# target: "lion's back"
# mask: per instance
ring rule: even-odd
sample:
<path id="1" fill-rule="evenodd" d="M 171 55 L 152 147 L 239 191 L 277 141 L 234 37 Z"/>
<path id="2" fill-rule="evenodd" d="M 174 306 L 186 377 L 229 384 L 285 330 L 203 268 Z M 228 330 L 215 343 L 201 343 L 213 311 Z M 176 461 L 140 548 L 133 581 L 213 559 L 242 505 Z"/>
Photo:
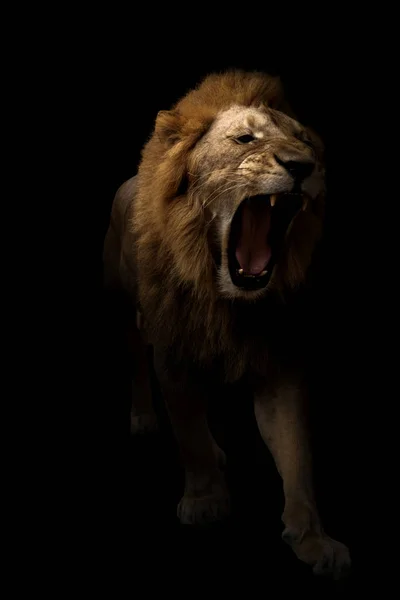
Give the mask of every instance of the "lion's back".
<path id="1" fill-rule="evenodd" d="M 137 177 L 132 177 L 120 186 L 115 195 L 112 205 L 109 225 L 105 237 L 103 251 L 104 284 L 106 288 L 115 288 L 123 289 L 131 293 L 135 293 L 136 285 L 136 272 L 133 233 L 131 229 L 131 225 L 137 188 Z"/>

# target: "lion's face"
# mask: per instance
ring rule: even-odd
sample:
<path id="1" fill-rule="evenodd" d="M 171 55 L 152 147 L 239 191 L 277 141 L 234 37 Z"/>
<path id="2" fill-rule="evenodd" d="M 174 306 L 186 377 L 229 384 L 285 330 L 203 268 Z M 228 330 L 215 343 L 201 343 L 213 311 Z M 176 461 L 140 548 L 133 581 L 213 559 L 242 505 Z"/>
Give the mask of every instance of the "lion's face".
<path id="1" fill-rule="evenodd" d="M 139 177 L 135 224 L 143 271 L 154 269 L 192 287 L 201 296 L 219 296 L 232 299 L 254 300 L 271 291 L 283 292 L 295 288 L 305 280 L 315 246 L 322 232 L 322 217 L 324 201 L 324 175 L 322 144 L 317 136 L 293 119 L 279 80 L 266 74 L 233 71 L 223 74 L 211 75 L 179 101 L 171 110 L 158 112 L 153 135 L 143 151 Z"/>
<path id="2" fill-rule="evenodd" d="M 324 193 L 324 170 L 322 164 L 322 152 L 319 140 L 296 121 L 282 112 L 264 107 L 257 108 L 234 105 L 217 116 L 210 128 L 193 149 L 188 160 L 188 199 L 202 204 L 205 217 L 212 222 L 216 243 L 221 253 L 218 277 L 219 292 L 225 297 L 255 299 L 266 293 L 268 289 L 281 284 L 297 285 L 304 278 L 315 243 L 320 233 L 320 220 L 316 213 L 316 204 Z"/>

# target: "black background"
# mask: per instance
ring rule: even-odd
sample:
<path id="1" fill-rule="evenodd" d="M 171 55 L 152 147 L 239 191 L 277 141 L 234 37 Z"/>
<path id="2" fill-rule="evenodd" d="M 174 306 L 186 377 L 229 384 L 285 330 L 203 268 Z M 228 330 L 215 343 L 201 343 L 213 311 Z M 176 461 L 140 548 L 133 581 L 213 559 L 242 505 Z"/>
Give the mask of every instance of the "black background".
<path id="1" fill-rule="evenodd" d="M 194 594 L 202 583 L 213 594 L 213 577 L 228 592 L 271 594 L 288 590 L 361 591 L 367 579 L 366 563 L 369 551 L 365 538 L 366 487 L 371 498 L 374 476 L 374 451 L 364 430 L 366 397 L 375 389 L 376 365 L 370 353 L 375 324 L 365 328 L 364 312 L 374 303 L 370 295 L 365 299 L 365 277 L 371 267 L 364 260 L 366 202 L 373 202 L 373 189 L 366 193 L 356 174 L 364 160 L 353 150 L 358 147 L 363 125 L 362 111 L 363 79 L 359 69 L 359 55 L 327 42 L 322 33 L 314 43 L 306 43 L 309 33 L 301 34 L 291 46 L 286 38 L 262 40 L 231 44 L 210 31 L 205 46 L 194 37 L 183 39 L 179 27 L 170 30 L 153 48 L 151 31 L 122 44 L 120 39 L 94 47 L 85 64 L 85 88 L 90 91 L 82 104 L 83 138 L 87 150 L 88 200 L 91 207 L 90 277 L 95 283 L 95 297 L 90 314 L 91 324 L 94 316 L 95 361 L 91 380 L 92 435 L 86 433 L 85 443 L 88 457 L 83 484 L 90 500 L 83 514 L 90 536 L 90 547 L 96 546 L 106 573 L 117 563 L 136 592 L 143 583 L 147 591 L 182 589 Z M 216 405 L 219 440 L 228 455 L 227 477 L 232 493 L 234 513 L 227 523 L 200 530 L 179 526 L 175 510 L 182 491 L 183 479 L 175 444 L 157 392 L 155 398 L 161 421 L 160 433 L 133 440 L 129 434 L 129 392 L 123 376 L 126 359 L 119 341 L 111 326 L 101 292 L 101 252 L 112 200 L 119 185 L 136 173 L 141 148 L 151 132 L 158 109 L 167 109 L 207 73 L 230 67 L 257 69 L 280 75 L 300 120 L 313 126 L 323 137 L 327 150 L 328 180 L 328 211 L 322 271 L 318 290 L 321 315 L 320 344 L 315 353 L 313 440 L 318 504 L 328 534 L 350 546 L 354 565 L 353 574 L 342 587 L 315 578 L 280 540 L 283 501 L 280 479 L 255 427 L 251 403 L 242 389 L 229 389 Z M 376 523 L 367 531 L 370 539 Z M 241 33 L 236 29 L 234 39 L 240 39 Z"/>

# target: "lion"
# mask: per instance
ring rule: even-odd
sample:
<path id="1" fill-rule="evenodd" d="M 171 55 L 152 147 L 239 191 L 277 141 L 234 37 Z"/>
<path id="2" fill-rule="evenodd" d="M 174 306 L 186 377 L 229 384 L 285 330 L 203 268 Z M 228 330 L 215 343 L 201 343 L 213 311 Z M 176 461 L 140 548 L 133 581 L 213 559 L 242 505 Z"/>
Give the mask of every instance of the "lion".
<path id="1" fill-rule="evenodd" d="M 130 308 L 125 323 L 133 354 L 133 385 L 135 390 L 131 416 L 132 433 L 156 428 L 146 357 L 148 344 L 153 347 L 154 367 L 185 468 L 185 489 L 176 512 L 182 524 L 199 524 L 223 518 L 230 512 L 229 494 L 223 472 L 225 455 L 212 436 L 207 420 L 207 397 L 215 382 L 233 383 L 244 380 L 253 392 L 255 416 L 261 436 L 272 454 L 284 486 L 283 537 L 300 560 L 312 566 L 315 573 L 343 574 L 351 566 L 348 547 L 325 534 L 317 509 L 313 490 L 311 457 L 306 416 L 307 382 L 305 364 L 307 341 L 307 321 L 302 294 L 323 232 L 325 195 L 324 145 L 316 132 L 300 124 L 287 101 L 280 79 L 261 72 L 235 70 L 209 75 L 170 109 L 158 112 L 154 129 L 143 149 L 137 175 L 123 184 L 116 193 L 104 245 L 105 286 L 125 293 Z"/>

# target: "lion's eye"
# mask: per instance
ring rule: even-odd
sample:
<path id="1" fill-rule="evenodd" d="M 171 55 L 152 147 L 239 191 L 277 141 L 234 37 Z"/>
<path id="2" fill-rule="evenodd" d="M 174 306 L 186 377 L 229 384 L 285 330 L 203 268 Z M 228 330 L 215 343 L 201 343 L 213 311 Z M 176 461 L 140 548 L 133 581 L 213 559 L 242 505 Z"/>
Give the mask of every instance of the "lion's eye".
<path id="1" fill-rule="evenodd" d="M 255 140 L 255 137 L 253 135 L 249 134 L 245 134 L 234 139 L 239 143 L 244 144 L 245 144 L 249 143 L 254 140 Z"/>

